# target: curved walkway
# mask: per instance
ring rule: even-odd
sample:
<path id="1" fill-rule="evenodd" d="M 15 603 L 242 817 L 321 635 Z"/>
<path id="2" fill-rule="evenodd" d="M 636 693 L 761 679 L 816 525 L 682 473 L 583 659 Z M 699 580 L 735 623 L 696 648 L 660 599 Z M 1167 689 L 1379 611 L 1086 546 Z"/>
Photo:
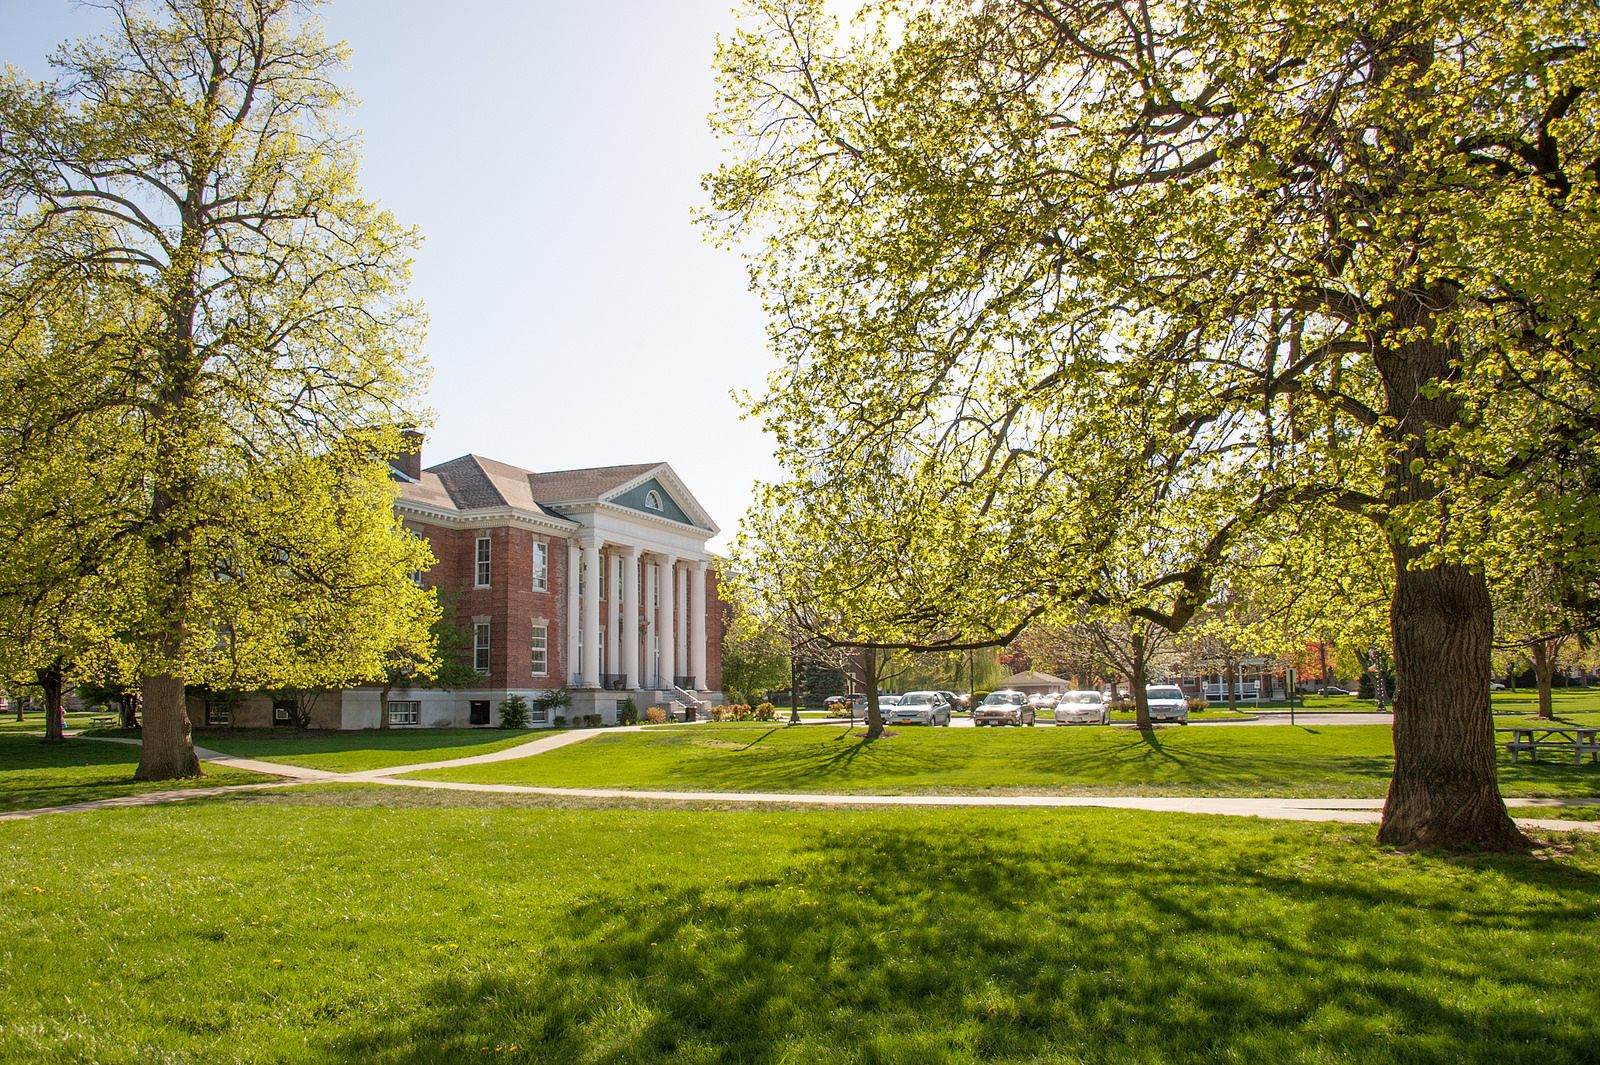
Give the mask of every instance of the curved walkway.
<path id="1" fill-rule="evenodd" d="M 987 807 L 1058 808 L 1093 807 L 1309 821 L 1378 823 L 1384 803 L 1381 799 L 1319 799 L 1152 796 L 1071 796 L 1037 795 L 980 796 L 690 791 L 570 788 L 397 779 L 398 775 L 435 769 L 484 764 L 530 757 L 599 735 L 644 731 L 643 725 L 567 731 L 489 753 L 427 763 L 416 763 L 350 773 L 339 773 L 238 757 L 196 746 L 197 756 L 204 761 L 291 779 L 271 782 L 155 792 L 58 806 L 0 813 L 0 821 L 119 807 L 153 805 L 244 791 L 291 787 L 308 783 L 379 783 L 392 786 L 470 792 L 727 804 L 772 804 L 838 806 Z M 1514 817 L 1520 827 L 1545 830 L 1600 832 L 1600 822 Z M 1506 806 L 1515 809 L 1600 805 L 1600 799 L 1542 799 L 1506 798 Z M 131 738 L 81 737 L 137 745 L 139 741 Z"/>

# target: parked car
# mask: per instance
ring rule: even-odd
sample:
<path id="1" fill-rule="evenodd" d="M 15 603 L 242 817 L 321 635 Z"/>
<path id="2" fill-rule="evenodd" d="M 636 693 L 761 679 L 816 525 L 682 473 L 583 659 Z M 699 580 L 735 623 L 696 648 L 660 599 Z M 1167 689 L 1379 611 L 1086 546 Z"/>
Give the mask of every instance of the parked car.
<path id="1" fill-rule="evenodd" d="M 1176 721 L 1183 725 L 1188 725 L 1188 698 L 1178 685 L 1147 685 L 1146 692 L 1151 721 Z"/>
<path id="2" fill-rule="evenodd" d="M 1346 696 L 1353 693 L 1337 686 L 1327 686 L 1316 690 L 1316 694 L 1327 696 Z"/>
<path id="3" fill-rule="evenodd" d="M 1037 710 L 1052 710 L 1057 706 L 1059 697 L 1057 693 L 1040 693 L 1032 696 L 1029 701 Z"/>
<path id="4" fill-rule="evenodd" d="M 949 704 L 953 712 L 964 712 L 968 707 L 968 698 L 956 692 L 940 690 L 938 694 L 942 695 Z"/>
<path id="5" fill-rule="evenodd" d="M 1077 690 L 1064 693 L 1057 699 L 1054 710 L 1054 720 L 1057 725 L 1084 724 L 1097 724 L 1105 725 L 1109 723 L 1109 705 L 1100 691 Z"/>
<path id="6" fill-rule="evenodd" d="M 1503 691 L 1507 690 L 1506 686 L 1504 683 L 1497 680 L 1491 680 L 1489 687 L 1491 692 L 1498 691 Z"/>
<path id="7" fill-rule="evenodd" d="M 973 721 L 975 726 L 992 725 L 1035 725 L 1036 711 L 1023 692 L 1012 690 L 1002 690 L 990 693 L 973 712 Z"/>
<path id="8" fill-rule="evenodd" d="M 916 691 L 901 695 L 896 704 L 883 710 L 885 724 L 916 725 L 950 725 L 952 705 L 941 691 Z"/>

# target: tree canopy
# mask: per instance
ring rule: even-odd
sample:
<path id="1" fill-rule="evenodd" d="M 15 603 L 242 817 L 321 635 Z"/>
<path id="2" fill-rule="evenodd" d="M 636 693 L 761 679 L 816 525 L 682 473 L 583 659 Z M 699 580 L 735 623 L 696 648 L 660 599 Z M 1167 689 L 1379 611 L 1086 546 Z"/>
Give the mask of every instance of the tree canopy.
<path id="1" fill-rule="evenodd" d="M 0 347 L 9 458 L 21 469 L 48 469 L 64 440 L 75 461 L 55 484 L 15 478 L 0 506 L 37 509 L 52 490 L 94 517 L 115 582 L 122 634 L 135 651 L 144 704 L 143 780 L 198 773 L 184 703 L 185 682 L 307 685 L 381 676 L 385 648 L 423 642 L 435 607 L 407 577 L 431 561 L 424 544 L 405 535 L 393 517 L 386 459 L 400 449 L 399 427 L 417 421 L 422 314 L 405 293 L 416 235 L 359 193 L 358 142 L 339 122 L 350 101 L 336 80 L 348 52 L 324 40 L 311 3 L 297 0 L 104 0 L 110 28 L 103 37 L 61 47 L 52 59 L 60 77 L 39 84 L 8 70 L 0 79 Z M 71 318 L 62 310 L 86 301 L 111 312 Z M 50 345 L 31 344 L 43 323 L 56 323 Z M 77 489 L 113 478 L 103 495 Z"/>
<path id="2" fill-rule="evenodd" d="M 871 4 L 845 29 L 815 0 L 751 0 L 743 29 L 721 45 L 718 124 L 737 156 L 709 178 L 710 224 L 722 240 L 747 242 L 782 365 L 751 409 L 775 431 L 794 485 L 830 483 L 829 506 L 849 510 L 870 501 L 881 469 L 929 491 L 977 541 L 1022 549 L 964 556 L 963 587 L 1019 612 L 1095 595 L 1084 573 L 1153 539 L 1182 547 L 1162 589 L 1171 620 L 1207 601 L 1243 540 L 1269 543 L 1314 508 L 1365 522 L 1393 566 L 1389 625 L 1397 667 L 1396 768 L 1380 838 L 1398 844 L 1521 846 L 1496 788 L 1487 691 L 1492 615 L 1488 577 L 1532 518 L 1518 485 L 1557 451 L 1586 452 L 1593 442 L 1600 240 L 1600 10 L 1582 0 L 1415 0 L 1391 4 L 985 0 Z M 1594 496 L 1550 501 L 1537 519 L 1567 529 L 1575 553 L 1594 557 Z M 915 522 L 893 528 L 908 566 L 930 558 Z"/>

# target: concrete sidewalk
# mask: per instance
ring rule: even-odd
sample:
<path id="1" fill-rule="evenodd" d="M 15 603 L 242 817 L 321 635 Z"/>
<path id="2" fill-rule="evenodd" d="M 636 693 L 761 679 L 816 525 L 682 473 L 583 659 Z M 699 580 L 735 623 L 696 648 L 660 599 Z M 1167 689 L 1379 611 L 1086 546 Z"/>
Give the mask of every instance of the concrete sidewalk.
<path id="1" fill-rule="evenodd" d="M 1385 800 L 1352 798 L 1304 799 L 1299 798 L 1147 796 L 973 795 L 871 795 L 832 793 L 735 792 L 570 788 L 397 779 L 403 774 L 499 762 L 535 756 L 601 735 L 644 731 L 647 726 L 632 726 L 575 730 L 531 740 L 500 751 L 426 763 L 417 763 L 343 774 L 232 756 L 197 746 L 196 751 L 201 760 L 292 779 L 277 782 L 161 792 L 0 814 L 0 820 L 13 820 L 49 813 L 79 812 L 118 806 L 152 805 L 252 789 L 290 787 L 307 782 L 378 783 L 394 786 L 451 791 L 604 799 L 621 799 L 725 804 L 776 804 L 832 806 L 1011 808 L 1048 809 L 1094 807 L 1291 820 L 1378 823 Z M 1558 831 L 1600 832 L 1600 822 L 1512 816 L 1521 827 Z M 1505 799 L 1511 810 L 1572 806 L 1600 806 L 1600 799 Z M 138 739 L 83 736 L 105 742 L 138 744 Z"/>
<path id="2" fill-rule="evenodd" d="M 1091 807 L 1307 821 L 1337 821 L 1355 823 L 1379 823 L 1384 803 L 1381 799 L 1314 799 L 1194 797 L 1013 795 L 1009 796 L 871 795 L 831 793 L 769 793 L 557 788 L 514 785 L 387 779 L 382 783 L 399 786 L 505 794 L 523 794 L 604 799 L 628 799 L 725 804 L 787 804 L 794 805 L 1001 808 L 1074 808 Z M 1513 817 L 1520 826 L 1552 830 L 1600 832 L 1600 822 Z M 1508 807 L 1537 804 L 1545 806 L 1600 805 L 1600 800 L 1506 800 Z"/>

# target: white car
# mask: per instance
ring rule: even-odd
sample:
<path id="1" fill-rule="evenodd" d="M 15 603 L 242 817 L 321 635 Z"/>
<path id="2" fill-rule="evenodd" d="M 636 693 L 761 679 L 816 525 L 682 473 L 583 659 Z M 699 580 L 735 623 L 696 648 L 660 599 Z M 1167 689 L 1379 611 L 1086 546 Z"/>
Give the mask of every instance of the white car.
<path id="1" fill-rule="evenodd" d="M 943 693 L 934 691 L 905 692 L 893 706 L 883 708 L 883 717 L 886 724 L 912 725 L 917 724 L 950 726 L 952 706 Z"/>
<path id="2" fill-rule="evenodd" d="M 1147 685 L 1146 693 L 1151 721 L 1175 721 L 1183 725 L 1188 725 L 1188 698 L 1178 685 Z"/>
<path id="3" fill-rule="evenodd" d="M 1090 690 L 1068 691 L 1058 697 L 1054 711 L 1054 721 L 1058 725 L 1098 723 L 1105 726 L 1109 721 L 1109 706 L 1101 692 Z"/>

